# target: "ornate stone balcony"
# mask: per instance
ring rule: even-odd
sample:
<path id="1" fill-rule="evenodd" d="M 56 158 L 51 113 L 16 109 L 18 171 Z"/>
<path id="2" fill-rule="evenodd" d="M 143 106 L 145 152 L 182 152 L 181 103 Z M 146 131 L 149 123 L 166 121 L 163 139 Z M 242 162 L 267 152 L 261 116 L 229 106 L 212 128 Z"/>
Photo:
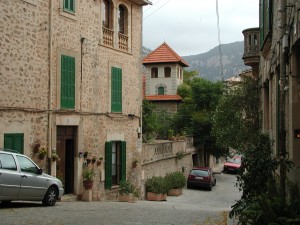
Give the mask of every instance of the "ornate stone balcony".
<path id="1" fill-rule="evenodd" d="M 260 57 L 260 52 L 259 45 L 260 47 L 259 32 L 259 28 L 251 28 L 243 30 L 244 40 L 244 52 L 243 56 L 244 64 L 249 66 L 254 67 L 258 66 Z"/>

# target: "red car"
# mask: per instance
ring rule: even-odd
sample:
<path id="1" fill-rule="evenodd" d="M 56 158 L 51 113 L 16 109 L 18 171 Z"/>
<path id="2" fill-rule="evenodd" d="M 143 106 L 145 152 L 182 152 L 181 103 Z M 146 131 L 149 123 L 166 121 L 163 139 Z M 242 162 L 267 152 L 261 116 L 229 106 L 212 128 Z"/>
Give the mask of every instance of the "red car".
<path id="1" fill-rule="evenodd" d="M 231 158 L 228 158 L 226 162 L 224 164 L 223 172 L 225 173 L 229 172 L 233 172 L 236 173 L 239 169 L 241 165 L 241 156 L 239 155 L 235 155 Z"/>
<path id="2" fill-rule="evenodd" d="M 208 190 L 212 190 L 212 186 L 215 186 L 216 184 L 216 179 L 214 175 L 214 173 L 212 169 L 208 167 L 194 167 L 190 172 L 187 179 L 187 188 L 196 187 L 204 187 L 210 189 Z"/>

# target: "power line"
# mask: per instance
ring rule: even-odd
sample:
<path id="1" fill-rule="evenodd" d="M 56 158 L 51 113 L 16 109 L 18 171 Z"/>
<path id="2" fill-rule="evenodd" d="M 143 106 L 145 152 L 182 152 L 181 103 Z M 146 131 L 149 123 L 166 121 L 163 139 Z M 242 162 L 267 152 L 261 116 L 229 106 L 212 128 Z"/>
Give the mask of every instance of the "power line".
<path id="1" fill-rule="evenodd" d="M 219 0 L 216 0 L 216 9 L 217 23 L 218 39 L 219 47 L 218 45 L 219 53 L 220 60 L 221 70 L 221 78 L 223 82 L 224 80 L 224 75 L 223 71 L 224 69 L 222 57 L 221 41 L 220 36 L 220 31 L 219 16 L 218 1 Z"/>
<path id="2" fill-rule="evenodd" d="M 170 0 L 167 1 L 167 2 L 163 4 L 163 5 L 153 12 L 147 16 L 142 19 L 144 20 L 152 15 L 156 12 L 167 4 Z"/>
<path id="3" fill-rule="evenodd" d="M 152 7 L 158 5 L 156 4 L 162 0 L 158 0 L 157 2 L 151 5 L 150 6 L 150 7 L 144 10 L 144 13 L 150 10 Z"/>

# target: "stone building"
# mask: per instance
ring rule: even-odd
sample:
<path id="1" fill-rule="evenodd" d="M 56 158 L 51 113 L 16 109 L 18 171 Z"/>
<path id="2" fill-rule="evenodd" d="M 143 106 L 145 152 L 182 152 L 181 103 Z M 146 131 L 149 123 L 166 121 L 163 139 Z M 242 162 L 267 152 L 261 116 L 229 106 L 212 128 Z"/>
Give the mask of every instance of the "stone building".
<path id="1" fill-rule="evenodd" d="M 258 78 L 260 87 L 261 95 L 262 120 L 263 132 L 269 134 L 270 138 L 274 141 L 273 151 L 275 156 L 279 158 L 285 155 L 290 160 L 294 161 L 294 167 L 288 174 L 290 180 L 300 182 L 300 119 L 299 115 L 300 107 L 300 29 L 300 0 L 282 0 L 278 1 L 266 0 L 260 0 L 260 23 L 258 28 L 250 28 L 243 31 L 245 48 L 243 57 L 245 64 L 251 66 L 253 70 L 253 74 Z"/>
<path id="2" fill-rule="evenodd" d="M 177 93 L 177 89 L 179 85 L 183 83 L 183 68 L 190 66 L 165 42 L 157 48 L 146 56 L 143 61 L 143 65 L 146 67 L 145 92 L 145 99 L 150 101 L 157 105 L 159 109 L 161 109 L 171 113 L 177 112 L 178 105 L 182 99 Z"/>
<path id="3" fill-rule="evenodd" d="M 88 151 L 88 158 L 104 158 L 102 165 L 90 164 L 95 170 L 95 178 L 92 194 L 92 200 L 103 200 L 116 197 L 117 189 L 115 188 L 123 178 L 132 179 L 136 183 L 140 182 L 140 175 L 132 176 L 131 161 L 141 155 L 141 145 L 138 133 L 140 125 L 141 99 L 142 94 L 141 69 L 142 57 L 141 53 L 142 41 L 142 6 L 151 3 L 146 0 L 15 0 L 2 0 L 0 7 L 0 86 L 0 146 L 16 150 L 29 156 L 48 173 L 58 177 L 63 181 L 66 194 L 80 196 L 84 193 L 82 173 L 85 161 L 81 153 Z M 47 154 L 44 160 L 39 160 L 33 150 L 40 145 L 46 147 Z M 50 158 L 56 154 L 60 157 L 55 162 Z"/>

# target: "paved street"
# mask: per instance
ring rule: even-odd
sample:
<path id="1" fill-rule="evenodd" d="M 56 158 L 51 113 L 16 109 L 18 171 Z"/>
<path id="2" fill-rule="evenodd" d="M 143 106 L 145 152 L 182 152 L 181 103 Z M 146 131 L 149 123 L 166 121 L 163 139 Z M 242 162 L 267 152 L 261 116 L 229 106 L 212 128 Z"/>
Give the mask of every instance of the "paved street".
<path id="1" fill-rule="evenodd" d="M 112 202 L 59 202 L 53 207 L 44 207 L 39 203 L 26 203 L 22 202 L 16 203 L 12 203 L 9 207 L 0 209 L 0 224 L 13 225 L 29 224 L 34 225 L 51 224 L 64 225 L 68 224 L 77 225 L 87 224 L 92 225 L 94 224 L 113 225 L 175 225 L 179 224 L 186 225 L 219 224 L 223 224 L 222 212 L 230 210 L 230 206 L 241 196 L 235 185 L 236 179 L 235 175 L 225 174 L 217 174 L 217 184 L 211 192 L 206 190 L 196 189 L 184 189 L 182 197 L 174 197 L 168 196 L 167 201 L 162 202 L 139 201 L 136 203 Z M 227 224 L 233 224 L 232 221 Z"/>

